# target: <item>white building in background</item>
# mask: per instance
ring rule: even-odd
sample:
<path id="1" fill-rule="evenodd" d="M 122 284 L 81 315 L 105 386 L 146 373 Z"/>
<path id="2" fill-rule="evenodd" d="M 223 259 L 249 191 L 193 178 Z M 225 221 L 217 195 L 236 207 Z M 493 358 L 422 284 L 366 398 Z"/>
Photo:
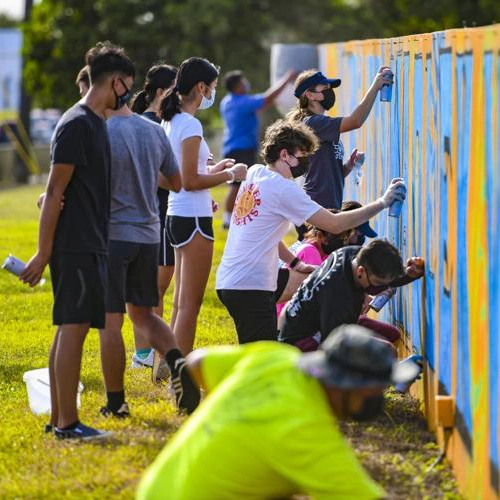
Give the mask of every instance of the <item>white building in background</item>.
<path id="1" fill-rule="evenodd" d="M 22 34 L 20 30 L 15 28 L 0 29 L 0 120 L 11 119 L 17 115 L 20 104 L 20 91 L 22 71 L 22 59 L 21 55 L 22 45 Z"/>

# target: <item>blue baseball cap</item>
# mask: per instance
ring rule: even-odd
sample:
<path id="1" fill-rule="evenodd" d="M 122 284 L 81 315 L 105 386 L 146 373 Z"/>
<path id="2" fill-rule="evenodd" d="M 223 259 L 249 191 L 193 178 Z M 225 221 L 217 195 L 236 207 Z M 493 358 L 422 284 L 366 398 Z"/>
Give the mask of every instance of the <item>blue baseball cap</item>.
<path id="1" fill-rule="evenodd" d="M 298 85 L 294 92 L 295 97 L 299 98 L 306 90 L 315 86 L 319 84 L 323 84 L 330 85 L 330 87 L 335 88 L 339 87 L 341 83 L 341 79 L 328 79 L 323 73 L 318 71 L 318 72 L 312 75 Z"/>
<path id="2" fill-rule="evenodd" d="M 378 236 L 378 233 L 369 225 L 369 221 L 366 221 L 366 222 L 357 227 L 357 229 L 367 237 L 370 238 L 374 238 Z"/>

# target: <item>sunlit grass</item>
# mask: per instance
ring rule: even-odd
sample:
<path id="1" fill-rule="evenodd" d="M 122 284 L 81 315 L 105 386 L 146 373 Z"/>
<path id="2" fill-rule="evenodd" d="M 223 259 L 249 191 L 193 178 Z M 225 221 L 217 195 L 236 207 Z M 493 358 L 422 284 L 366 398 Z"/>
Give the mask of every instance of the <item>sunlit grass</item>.
<path id="1" fill-rule="evenodd" d="M 182 422 L 164 388 L 151 385 L 149 370 L 126 370 L 127 399 L 133 416 L 127 421 L 104 420 L 97 411 L 105 402 L 100 366 L 98 338 L 96 330 L 90 332 L 85 345 L 81 378 L 85 388 L 82 397 L 81 420 L 87 424 L 114 431 L 116 439 L 108 444 L 84 444 L 56 441 L 53 436 L 42 434 L 48 416 L 35 416 L 29 411 L 26 390 L 22 378 L 24 371 L 47 366 L 48 353 L 54 331 L 51 321 L 52 293 L 48 272 L 46 285 L 31 290 L 5 271 L 0 271 L 0 404 L 0 498 L 57 498 L 68 497 L 80 499 L 132 498 L 142 471 L 154 458 Z M 359 455 L 372 474 L 390 493 L 390 498 L 456 498 L 455 485 L 448 466 L 439 466 L 428 476 L 424 470 L 439 452 L 431 434 L 427 431 L 413 399 L 395 396 L 389 406 L 394 422 L 383 418 L 371 426 L 348 425 L 346 430 L 358 449 Z M 35 186 L 0 192 L 0 260 L 11 253 L 25 261 L 31 256 L 37 244 L 38 212 L 35 203 L 41 188 Z M 215 270 L 223 250 L 224 240 L 219 211 L 214 224 L 216 239 L 214 263 L 198 325 L 197 345 L 234 343 L 236 338 L 232 321 L 216 296 L 214 288 Z M 123 331 L 129 360 L 133 351 L 132 328 L 127 320 Z M 167 296 L 165 309 L 167 322 L 172 296 L 170 291 Z M 224 188 L 220 188 L 213 193 L 220 203 L 224 194 Z"/>

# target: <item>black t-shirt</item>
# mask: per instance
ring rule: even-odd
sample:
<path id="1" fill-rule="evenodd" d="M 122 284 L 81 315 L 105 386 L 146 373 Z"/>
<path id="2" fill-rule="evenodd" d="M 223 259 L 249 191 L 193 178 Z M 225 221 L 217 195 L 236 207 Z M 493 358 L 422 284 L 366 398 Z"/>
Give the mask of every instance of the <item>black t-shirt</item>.
<path id="1" fill-rule="evenodd" d="M 333 329 L 343 324 L 352 324 L 357 323 L 363 307 L 366 290 L 355 285 L 352 269 L 352 262 L 362 247 L 358 246 L 346 246 L 332 253 L 302 284 L 297 292 L 290 301 L 285 312 L 285 319 L 277 340 L 293 344 L 300 340 L 320 333 L 322 342 Z M 369 293 L 374 296 L 392 287 L 399 287 L 410 283 L 418 279 L 409 277 L 405 274 L 395 279 L 390 284 L 370 288 Z"/>
<path id="2" fill-rule="evenodd" d="M 142 113 L 142 116 L 156 123 L 161 124 L 161 120 L 157 115 L 155 112 L 150 111 L 146 111 Z"/>
<path id="3" fill-rule="evenodd" d="M 107 253 L 110 209 L 110 147 L 105 122 L 87 106 L 77 103 L 62 116 L 53 135 L 51 146 L 51 169 L 56 164 L 74 164 L 74 172 L 64 194 L 64 207 L 60 215 L 54 238 L 54 251 Z"/>
<path id="4" fill-rule="evenodd" d="M 310 165 L 305 177 L 304 189 L 310 197 L 324 208 L 341 208 L 343 197 L 344 182 L 343 167 L 344 148 L 340 138 L 340 127 L 343 117 L 332 118 L 325 115 L 313 115 L 305 118 L 303 122 L 313 130 L 321 145 L 314 155 L 309 156 Z"/>
<path id="5" fill-rule="evenodd" d="M 363 305 L 365 294 L 364 289 L 357 287 L 354 281 L 352 269 L 352 261 L 360 250 L 360 246 L 348 246 L 340 249 L 332 253 L 323 264 L 312 273 L 303 283 L 286 308 L 285 319 L 279 335 L 279 341 L 295 344 L 298 340 L 312 336 L 320 332 L 322 342 L 334 328 L 343 324 L 357 323 Z"/>

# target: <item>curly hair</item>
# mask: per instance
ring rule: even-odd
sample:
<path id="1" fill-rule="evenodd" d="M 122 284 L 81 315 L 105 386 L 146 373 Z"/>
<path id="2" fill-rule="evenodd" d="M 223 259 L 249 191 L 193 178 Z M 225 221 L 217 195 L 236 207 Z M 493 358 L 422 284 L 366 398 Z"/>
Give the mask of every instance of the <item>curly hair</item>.
<path id="1" fill-rule="evenodd" d="M 285 149 L 288 153 L 293 154 L 298 150 L 309 155 L 313 153 L 317 150 L 319 145 L 318 140 L 312 129 L 305 125 L 299 122 L 291 122 L 287 120 L 281 119 L 275 122 L 267 128 L 262 145 L 262 156 L 267 164 L 274 164 L 279 158 L 281 150 Z"/>

